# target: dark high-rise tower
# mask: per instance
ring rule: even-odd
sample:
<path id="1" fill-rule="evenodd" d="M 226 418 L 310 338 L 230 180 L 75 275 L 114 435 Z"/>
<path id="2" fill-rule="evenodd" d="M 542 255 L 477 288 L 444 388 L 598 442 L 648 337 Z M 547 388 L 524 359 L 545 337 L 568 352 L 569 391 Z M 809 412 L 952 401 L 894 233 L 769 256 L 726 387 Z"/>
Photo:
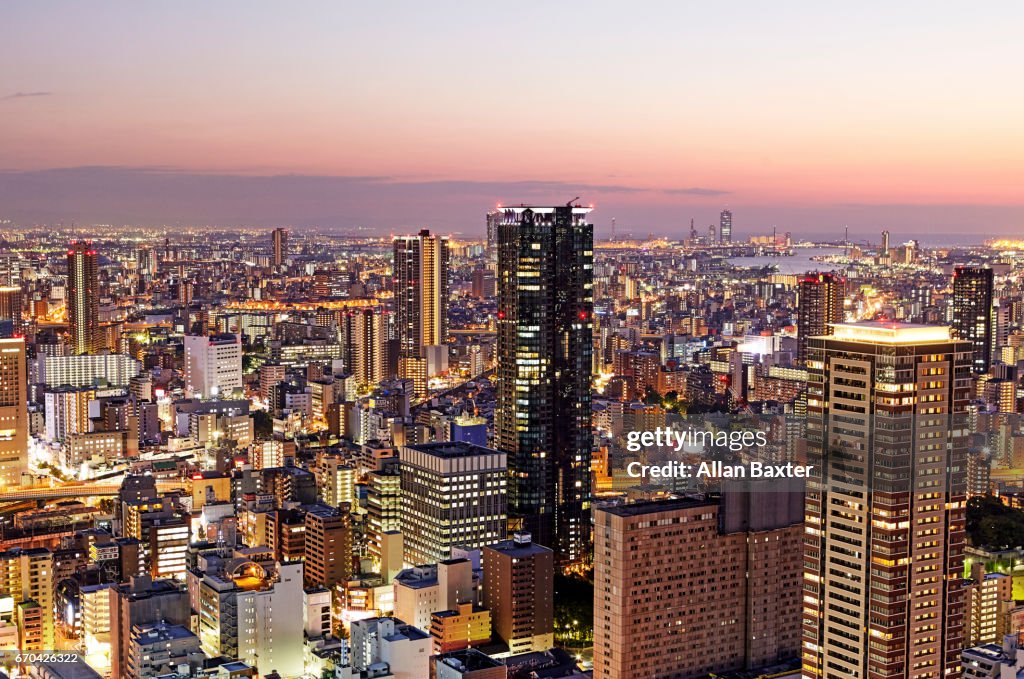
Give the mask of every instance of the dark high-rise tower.
<path id="1" fill-rule="evenodd" d="M 732 213 L 728 210 L 723 210 L 720 214 L 719 237 L 720 242 L 724 244 L 729 244 L 732 240 Z"/>
<path id="2" fill-rule="evenodd" d="M 274 229 L 272 233 L 273 253 L 273 260 L 274 266 L 278 267 L 282 266 L 287 253 L 288 232 L 284 229 L 279 227 Z"/>
<path id="3" fill-rule="evenodd" d="M 971 342 L 973 348 L 972 357 L 972 370 L 977 374 L 986 373 L 991 363 L 992 353 L 993 283 L 993 270 L 989 268 L 959 266 L 954 269 L 953 280 L 953 303 L 952 326 L 958 338 Z"/>
<path id="4" fill-rule="evenodd" d="M 593 226 L 585 218 L 591 209 L 569 205 L 556 207 L 516 207 L 504 209 L 499 229 L 498 284 L 498 405 L 495 429 L 498 448 L 508 453 L 510 484 L 508 492 L 510 517 L 515 527 L 529 531 L 537 542 L 553 549 L 560 564 L 590 559 L 591 376 L 593 321 Z"/>
<path id="5" fill-rule="evenodd" d="M 806 361 L 808 337 L 832 335 L 831 325 L 844 321 L 843 302 L 845 291 L 845 281 L 840 277 L 831 273 L 814 273 L 806 276 L 800 281 L 798 308 L 798 361 Z"/>
<path id="6" fill-rule="evenodd" d="M 97 253 L 90 242 L 74 241 L 67 252 L 67 312 L 73 355 L 97 353 L 103 343 L 99 326 L 99 290 Z"/>

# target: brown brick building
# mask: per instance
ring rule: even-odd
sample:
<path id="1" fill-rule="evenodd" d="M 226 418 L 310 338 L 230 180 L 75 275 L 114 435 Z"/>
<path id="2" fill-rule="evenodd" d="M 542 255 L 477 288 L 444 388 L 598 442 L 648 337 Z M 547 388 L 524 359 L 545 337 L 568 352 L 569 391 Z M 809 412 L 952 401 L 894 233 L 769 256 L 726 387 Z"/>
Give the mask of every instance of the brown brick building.
<path id="1" fill-rule="evenodd" d="M 799 657 L 801 613 L 802 492 L 729 492 L 721 499 L 678 499 L 601 508 L 595 512 L 595 566 L 594 679 L 625 679 L 635 677 L 687 677 L 765 667 Z"/>
<path id="2" fill-rule="evenodd" d="M 554 555 L 551 549 L 532 543 L 530 533 L 517 533 L 514 538 L 483 548 L 482 555 L 484 574 L 484 606 L 490 610 L 493 632 L 508 644 L 513 655 L 533 651 L 545 651 L 554 646 L 553 623 L 553 595 Z"/>

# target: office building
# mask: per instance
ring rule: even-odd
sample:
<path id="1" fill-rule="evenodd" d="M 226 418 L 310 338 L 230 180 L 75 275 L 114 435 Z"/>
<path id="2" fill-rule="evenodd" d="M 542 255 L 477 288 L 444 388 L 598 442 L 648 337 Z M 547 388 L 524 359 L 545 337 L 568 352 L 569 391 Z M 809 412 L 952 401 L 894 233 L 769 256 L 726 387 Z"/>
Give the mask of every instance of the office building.
<path id="1" fill-rule="evenodd" d="M 478 650 L 469 649 L 440 654 L 431 658 L 431 676 L 435 679 L 508 679 L 508 670 L 504 663 L 489 656 Z"/>
<path id="2" fill-rule="evenodd" d="M 516 533 L 512 540 L 501 541 L 483 548 L 481 555 L 484 573 L 484 606 L 490 611 L 493 634 L 509 645 L 511 655 L 536 651 L 546 651 L 554 646 L 553 598 L 554 558 L 552 550 L 532 543 L 530 534 Z"/>
<path id="3" fill-rule="evenodd" d="M 28 395 L 26 369 L 25 339 L 20 338 L 0 339 L 0 490 L 20 484 L 22 474 L 28 471 Z"/>
<path id="4" fill-rule="evenodd" d="M 358 476 L 356 468 L 352 462 L 339 455 L 321 454 L 318 458 L 315 470 L 320 497 L 324 504 L 330 507 L 340 507 L 345 504 L 348 509 L 358 507 L 356 483 Z"/>
<path id="5" fill-rule="evenodd" d="M 963 679 L 1018 679 L 1024 672 L 1024 648 L 1020 647 L 1017 635 L 1009 635 L 1000 640 L 1001 643 L 990 643 L 963 649 L 961 663 Z"/>
<path id="6" fill-rule="evenodd" d="M 499 209 L 486 213 L 486 259 L 488 264 L 488 268 L 492 271 L 496 271 L 498 264 L 498 254 L 499 226 L 504 218 L 504 210 Z"/>
<path id="7" fill-rule="evenodd" d="M 719 231 L 719 242 L 723 244 L 731 244 L 732 240 L 732 213 L 728 210 L 722 210 L 720 214 Z"/>
<path id="8" fill-rule="evenodd" d="M 472 602 L 460 603 L 455 609 L 436 611 L 431 614 L 430 633 L 432 640 L 432 650 L 434 654 L 445 653 L 487 644 L 491 639 L 491 624 L 490 611 Z"/>
<path id="9" fill-rule="evenodd" d="M 386 317 L 381 307 L 369 307 L 361 309 L 348 310 L 342 318 L 341 328 L 343 351 L 343 360 L 346 371 L 352 374 L 358 386 L 363 389 L 372 388 L 387 378 L 387 330 Z"/>
<path id="10" fill-rule="evenodd" d="M 389 533 L 401 533 L 401 476 L 396 463 L 368 474 L 367 493 L 367 517 L 368 551 L 375 564 L 379 567 L 385 555 L 385 536 Z M 390 580 L 388 574 L 381 570 L 381 575 Z"/>
<path id="11" fill-rule="evenodd" d="M 304 586 L 308 588 L 319 587 L 331 589 L 348 581 L 353 574 L 352 530 L 348 503 L 337 509 L 323 505 L 310 507 L 305 516 L 304 576 Z"/>
<path id="12" fill-rule="evenodd" d="M 402 570 L 394 579 L 394 615 L 427 633 L 431 629 L 432 613 L 439 611 L 458 610 L 462 604 L 476 604 L 478 599 L 472 562 L 464 558 L 455 558 Z"/>
<path id="13" fill-rule="evenodd" d="M 203 398 L 207 399 L 230 396 L 233 392 L 242 390 L 242 348 L 240 336 L 232 334 L 222 334 L 213 336 L 186 335 L 184 339 L 185 362 L 184 371 L 186 397 L 191 398 Z"/>
<path id="14" fill-rule="evenodd" d="M 72 354 L 86 354 L 97 353 L 104 344 L 99 324 L 99 302 L 98 255 L 90 242 L 75 241 L 71 243 L 67 256 L 67 297 L 66 302 Z"/>
<path id="15" fill-rule="evenodd" d="M 811 337 L 831 335 L 833 324 L 844 322 L 845 280 L 833 273 L 813 273 L 801 278 L 799 285 L 798 314 L 797 324 L 798 338 L 798 360 L 806 362 L 808 341 Z"/>
<path id="16" fill-rule="evenodd" d="M 198 638 L 185 626 L 168 624 L 162 621 L 133 626 L 127 659 L 126 677 L 131 678 L 145 679 L 173 673 L 177 675 L 179 669 L 183 666 L 202 668 L 204 658 Z"/>
<path id="17" fill-rule="evenodd" d="M 456 546 L 478 548 L 504 538 L 507 519 L 506 491 L 508 482 L 505 453 L 462 442 L 442 442 L 411 445 L 400 448 L 401 502 L 401 531 L 403 535 L 406 562 L 417 564 L 435 563 L 451 556 L 451 548 Z"/>
<path id="18" fill-rule="evenodd" d="M 320 638 L 330 634 L 332 629 L 332 595 L 329 590 L 322 588 L 304 588 L 303 593 L 303 610 L 304 632 L 307 639 Z"/>
<path id="19" fill-rule="evenodd" d="M 624 679 L 641 676 L 695 677 L 732 672 L 752 672 L 799 658 L 800 646 L 803 515 L 802 488 L 783 490 L 776 487 L 741 487 L 716 497 L 652 501 L 600 508 L 595 513 L 594 679 Z"/>
<path id="20" fill-rule="evenodd" d="M 272 234 L 273 261 L 274 267 L 280 267 L 283 265 L 288 253 L 288 233 L 286 229 L 280 227 L 273 229 Z"/>
<path id="21" fill-rule="evenodd" d="M 496 293 L 496 279 L 493 267 L 475 269 L 472 275 L 471 294 L 478 299 L 485 300 L 494 297 Z"/>
<path id="22" fill-rule="evenodd" d="M 481 446 L 487 446 L 488 441 L 487 420 L 483 417 L 461 414 L 453 418 L 448 425 L 450 431 L 448 438 L 453 441 L 466 442 Z"/>
<path id="23" fill-rule="evenodd" d="M 45 416 L 45 436 L 48 441 L 63 442 L 73 435 L 90 431 L 90 420 L 89 403 L 97 397 L 97 389 L 90 387 L 60 387 L 44 391 L 43 400 Z"/>
<path id="24" fill-rule="evenodd" d="M 146 276 L 152 276 L 157 274 L 159 270 L 159 263 L 157 250 L 149 246 L 142 246 L 136 253 L 137 270 L 139 274 Z"/>
<path id="25" fill-rule="evenodd" d="M 593 333 L 593 225 L 587 222 L 588 208 L 569 205 L 558 207 L 521 207 L 504 209 L 499 229 L 498 337 L 497 342 L 498 405 L 495 414 L 496 447 L 509 455 L 509 511 L 515 528 L 530 532 L 538 543 L 553 548 L 559 562 L 580 562 L 590 559 L 590 525 L 592 432 L 591 391 Z"/>
<path id="26" fill-rule="evenodd" d="M 440 371 L 439 361 L 434 356 L 447 344 L 448 330 L 449 282 L 449 239 L 423 230 L 418 235 L 396 237 L 393 244 L 394 308 L 399 349 L 401 373 L 400 377 L 413 379 L 416 385 L 416 394 L 421 397 L 426 396 L 426 379 Z"/>
<path id="27" fill-rule="evenodd" d="M 80 588 L 82 644 L 84 652 L 94 667 L 105 670 L 110 668 L 110 595 L 109 590 L 114 584 L 84 585 Z M 90 550 L 94 555 L 99 552 L 94 544 Z M 116 558 L 116 547 L 114 547 L 114 558 Z M 95 563 L 99 562 L 95 559 L 91 559 Z"/>
<path id="28" fill-rule="evenodd" d="M 965 537 L 967 406 L 969 398 L 972 343 L 953 339 L 949 327 L 867 322 L 834 325 L 832 336 L 807 339 L 809 378 L 807 408 L 808 463 L 814 466 L 806 500 L 803 675 L 807 678 L 894 677 L 937 679 L 958 672 L 965 638 L 965 589 L 962 584 Z"/>
<path id="29" fill-rule="evenodd" d="M 260 398 L 266 405 L 272 402 L 272 389 L 285 380 L 287 370 L 286 366 L 275 363 L 264 363 L 259 370 L 259 380 Z"/>
<path id="30" fill-rule="evenodd" d="M 24 331 L 23 308 L 23 294 L 21 286 L 0 286 L 0 321 L 9 320 L 12 324 L 12 331 L 16 336 L 21 336 Z"/>
<path id="31" fill-rule="evenodd" d="M 989 371 L 993 354 L 993 270 L 990 268 L 959 266 L 953 272 L 952 327 L 957 338 L 971 342 L 972 348 L 972 371 L 976 374 L 983 374 Z"/>
<path id="32" fill-rule="evenodd" d="M 151 499 L 129 500 L 122 503 L 122 529 L 124 537 L 137 540 L 141 543 L 142 558 L 151 576 L 157 580 L 175 578 L 181 580 L 185 577 L 190 528 L 188 517 L 175 511 L 170 498 L 162 497 Z"/>

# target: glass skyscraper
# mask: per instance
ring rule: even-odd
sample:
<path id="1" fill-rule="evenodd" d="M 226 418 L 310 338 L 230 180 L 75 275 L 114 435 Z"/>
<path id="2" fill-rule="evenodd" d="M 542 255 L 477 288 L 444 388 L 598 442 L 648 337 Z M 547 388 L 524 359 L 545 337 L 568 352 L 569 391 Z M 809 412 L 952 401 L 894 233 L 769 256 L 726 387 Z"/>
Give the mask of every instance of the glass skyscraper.
<path id="1" fill-rule="evenodd" d="M 495 427 L 497 447 L 508 453 L 509 483 L 509 515 L 515 529 L 528 530 L 537 542 L 553 549 L 560 564 L 578 563 L 590 559 L 590 532 L 591 396 L 593 313 L 593 225 L 586 220 L 591 209 L 570 204 L 556 207 L 524 206 L 505 208 L 498 229 L 498 407 Z"/>

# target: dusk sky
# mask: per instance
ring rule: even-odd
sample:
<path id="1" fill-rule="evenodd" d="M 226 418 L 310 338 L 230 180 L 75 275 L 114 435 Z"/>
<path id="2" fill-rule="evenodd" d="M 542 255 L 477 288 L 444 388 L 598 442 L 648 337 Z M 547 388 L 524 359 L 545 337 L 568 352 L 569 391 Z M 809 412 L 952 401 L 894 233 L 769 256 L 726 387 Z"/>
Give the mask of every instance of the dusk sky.
<path id="1" fill-rule="evenodd" d="M 498 202 L 564 202 L 578 195 L 594 205 L 599 235 L 607 235 L 612 216 L 622 231 L 682 234 L 692 215 L 703 228 L 728 205 L 740 234 L 769 232 L 772 225 L 799 234 L 874 234 L 886 227 L 898 238 L 926 234 L 1024 234 L 1024 41 L 1024 3 L 910 2 L 825 3 L 311 2 L 26 2 L 4 2 L 0 22 L 0 216 L 24 223 L 57 221 L 370 227 L 385 233 L 413 226 L 482 234 L 482 213 Z"/>

